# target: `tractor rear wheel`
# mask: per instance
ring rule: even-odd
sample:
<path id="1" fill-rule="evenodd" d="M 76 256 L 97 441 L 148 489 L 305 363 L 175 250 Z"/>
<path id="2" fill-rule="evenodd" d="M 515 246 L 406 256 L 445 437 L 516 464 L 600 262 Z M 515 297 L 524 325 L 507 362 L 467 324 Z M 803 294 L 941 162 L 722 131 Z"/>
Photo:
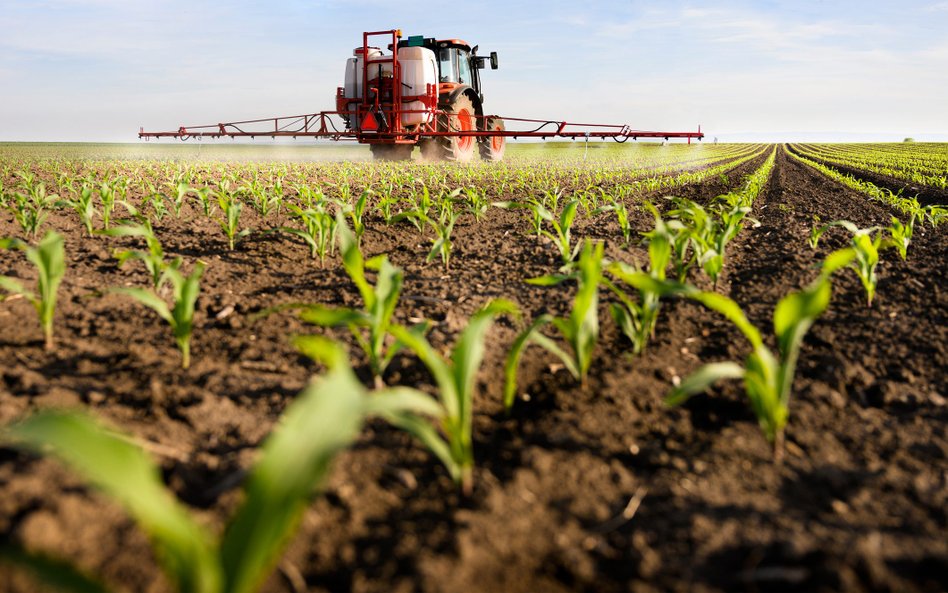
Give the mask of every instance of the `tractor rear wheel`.
<path id="1" fill-rule="evenodd" d="M 482 159 L 491 162 L 498 162 L 502 160 L 505 152 L 506 144 L 506 137 L 501 135 L 496 136 L 489 136 L 482 138 L 478 148 Z M 504 131 L 505 127 L 502 118 L 492 117 L 485 120 L 485 131 Z"/>
<path id="2" fill-rule="evenodd" d="M 370 147 L 374 160 L 379 161 L 395 161 L 410 160 L 414 145 L 408 144 L 371 144 Z"/>
<path id="3" fill-rule="evenodd" d="M 461 93 L 451 104 L 443 109 L 448 113 L 439 117 L 438 130 L 451 132 L 464 131 L 476 131 L 478 127 L 475 109 L 472 100 L 467 96 Z M 441 159 L 467 163 L 474 159 L 478 143 L 476 136 L 440 136 L 436 141 L 441 150 Z"/>

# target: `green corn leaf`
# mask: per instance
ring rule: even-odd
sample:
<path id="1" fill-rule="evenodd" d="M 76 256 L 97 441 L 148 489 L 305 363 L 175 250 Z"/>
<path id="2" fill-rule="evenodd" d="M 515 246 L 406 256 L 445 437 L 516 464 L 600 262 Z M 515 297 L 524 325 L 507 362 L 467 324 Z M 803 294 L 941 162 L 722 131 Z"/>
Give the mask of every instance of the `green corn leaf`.
<path id="1" fill-rule="evenodd" d="M 364 259 L 355 236 L 349 228 L 343 215 L 341 211 L 336 213 L 337 219 L 336 228 L 338 235 L 343 262 L 345 270 L 356 285 L 367 309 L 371 309 L 374 304 L 374 294 L 371 287 L 365 278 L 365 268 Z"/>
<path id="2" fill-rule="evenodd" d="M 508 353 L 505 364 L 504 408 L 509 411 L 512 407 L 516 396 L 517 384 L 517 373 L 521 356 L 526 347 L 543 326 L 551 322 L 552 315 L 541 315 L 534 320 L 528 328 L 516 337 Z"/>
<path id="3" fill-rule="evenodd" d="M 552 274 L 528 279 L 525 281 L 529 284 L 537 286 L 552 286 L 557 285 L 573 277 L 571 275 Z"/>
<path id="4" fill-rule="evenodd" d="M 711 292 L 695 292 L 687 295 L 691 298 L 700 302 L 707 307 L 723 315 L 738 327 L 755 349 L 761 347 L 763 344 L 760 333 L 757 328 L 750 323 L 741 309 L 733 300 L 720 294 Z"/>
<path id="5" fill-rule="evenodd" d="M 16 294 L 25 297 L 32 303 L 37 303 L 36 296 L 20 282 L 13 278 L 5 276 L 0 276 L 0 288 L 12 294 Z"/>
<path id="6" fill-rule="evenodd" d="M 426 416 L 438 419 L 444 415 L 444 408 L 430 395 L 417 389 L 399 386 L 388 387 L 373 394 L 368 400 L 366 410 L 371 415 L 383 415 L 395 413 L 408 413 Z"/>
<path id="7" fill-rule="evenodd" d="M 463 477 L 463 471 L 451 448 L 434 425 L 425 419 L 412 413 L 400 412 L 390 412 L 383 415 L 391 424 L 407 432 L 416 438 L 437 457 L 447 469 L 453 481 L 459 483 Z"/>
<path id="8" fill-rule="evenodd" d="M 851 248 L 844 248 L 835 251 L 827 256 L 822 265 L 821 277 L 828 277 L 840 269 L 844 268 L 850 264 L 856 256 L 855 250 Z"/>
<path id="9" fill-rule="evenodd" d="M 217 566 L 212 544 L 200 527 L 192 521 L 185 510 L 171 495 L 161 482 L 158 469 L 142 450 L 89 418 L 75 413 L 43 412 L 4 431 L 4 436 L 36 451 L 50 451 L 83 477 L 120 502 L 138 522 L 153 541 L 158 551 L 158 558 L 181 591 L 192 591 L 198 593 L 216 593 L 219 589 L 221 576 Z"/>
<path id="10" fill-rule="evenodd" d="M 743 378 L 746 370 L 740 365 L 732 362 L 705 364 L 687 378 L 668 395 L 665 400 L 668 405 L 673 406 L 680 405 L 693 395 L 704 392 L 710 386 L 720 380 Z"/>
<path id="11" fill-rule="evenodd" d="M 250 593 L 257 590 L 280 557 L 315 489 L 324 482 L 334 456 L 354 441 L 360 430 L 366 408 L 364 390 L 347 364 L 331 364 L 329 372 L 307 388 L 285 413 L 283 421 L 264 443 L 260 460 L 256 463 L 245 487 L 246 498 L 224 534 L 221 546 L 221 560 L 225 577 L 225 592 L 230 593 Z M 329 354 L 337 359 L 340 353 Z"/>
<path id="12" fill-rule="evenodd" d="M 175 321 L 171 311 L 163 300 L 154 293 L 146 289 L 135 287 L 115 287 L 108 290 L 110 292 L 129 296 L 155 311 L 158 315 L 168 323 L 173 325 Z"/>
<path id="13" fill-rule="evenodd" d="M 392 325 L 390 330 L 399 342 L 413 351 L 421 360 L 430 371 L 438 386 L 442 403 L 446 411 L 447 416 L 455 418 L 459 417 L 459 412 L 455 383 L 452 371 L 440 356 L 431 346 L 425 338 L 399 325 Z"/>
<path id="14" fill-rule="evenodd" d="M 539 345 L 546 350 L 557 357 L 564 365 L 568 372 L 576 379 L 581 379 L 581 372 L 574 357 L 561 348 L 557 343 L 541 333 L 537 332 L 532 336 L 531 341 Z"/>
<path id="15" fill-rule="evenodd" d="M 493 301 L 472 316 L 454 348 L 452 354 L 456 392 L 459 398 L 458 406 L 462 420 L 468 418 L 471 413 L 470 407 L 472 400 L 476 376 L 484 356 L 484 337 L 494 318 L 501 314 L 519 315 L 519 309 L 510 301 L 503 299 Z M 470 428 L 470 422 L 464 422 L 464 426 Z"/>
<path id="16" fill-rule="evenodd" d="M 831 285 L 825 281 L 821 281 L 803 291 L 790 293 L 779 301 L 773 314 L 774 332 L 778 339 L 781 352 L 786 354 L 790 348 L 792 337 L 799 332 L 796 328 L 804 325 L 804 334 L 810 323 L 825 311 L 829 304 L 831 296 Z"/>
<path id="17" fill-rule="evenodd" d="M 299 318 L 308 323 L 325 327 L 336 327 L 352 325 L 365 326 L 369 325 L 370 321 L 367 316 L 363 312 L 348 308 L 342 307 L 335 308 L 325 307 L 318 305 L 314 305 L 306 308 L 299 313 Z"/>

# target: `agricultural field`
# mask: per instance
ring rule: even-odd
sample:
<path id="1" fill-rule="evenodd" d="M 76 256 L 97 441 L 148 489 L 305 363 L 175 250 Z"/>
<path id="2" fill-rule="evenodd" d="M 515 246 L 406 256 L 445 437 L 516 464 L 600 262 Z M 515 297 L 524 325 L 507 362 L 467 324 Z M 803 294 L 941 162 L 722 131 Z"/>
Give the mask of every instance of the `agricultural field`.
<path id="1" fill-rule="evenodd" d="M 751 590 L 942 591 L 948 589 L 948 224 L 948 145 L 581 144 L 511 144 L 504 163 L 372 163 L 366 150 L 288 147 L 0 145 L 0 559 L 0 590 L 38 592 L 42 576 L 121 591 L 690 591 Z"/>

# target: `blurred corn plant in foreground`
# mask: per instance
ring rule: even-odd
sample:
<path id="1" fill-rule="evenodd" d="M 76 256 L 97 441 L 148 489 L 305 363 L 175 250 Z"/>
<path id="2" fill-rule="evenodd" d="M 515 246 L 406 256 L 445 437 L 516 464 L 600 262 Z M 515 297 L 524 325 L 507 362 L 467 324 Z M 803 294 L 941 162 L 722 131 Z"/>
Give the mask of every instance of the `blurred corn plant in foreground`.
<path id="1" fill-rule="evenodd" d="M 366 416 L 432 413 L 431 397 L 398 388 L 370 394 L 355 377 L 344 349 L 328 339 L 310 335 L 308 350 L 329 368 L 299 394 L 265 442 L 244 486 L 244 499 L 220 537 L 201 525 L 162 483 L 160 469 L 133 441 L 81 412 L 43 412 L 0 430 L 0 443 L 56 457 L 84 479 L 120 503 L 149 537 L 166 577 L 180 593 L 249 593 L 258 590 L 277 562 L 298 527 L 300 518 L 314 491 L 324 483 L 334 457 L 356 439 Z M 10 544 L 0 547 L 0 558 L 29 570 L 40 581 L 63 591 L 101 592 L 107 588 L 64 561 Z"/>

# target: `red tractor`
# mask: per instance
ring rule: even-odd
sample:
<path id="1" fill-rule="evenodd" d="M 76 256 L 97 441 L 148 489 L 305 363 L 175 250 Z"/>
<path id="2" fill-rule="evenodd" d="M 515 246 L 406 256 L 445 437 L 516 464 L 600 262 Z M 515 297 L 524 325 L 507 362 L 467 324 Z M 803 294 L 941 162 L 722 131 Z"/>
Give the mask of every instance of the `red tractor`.
<path id="1" fill-rule="evenodd" d="M 425 160 L 448 160 L 468 162 L 479 152 L 486 161 L 502 160 L 506 142 L 504 136 L 489 133 L 504 130 L 503 120 L 495 116 L 485 116 L 483 106 L 484 98 L 480 73 L 489 63 L 492 70 L 498 67 L 497 52 L 491 52 L 489 59 L 477 55 L 477 47 L 457 39 L 438 40 L 417 35 L 401 41 L 401 32 L 364 33 L 364 45 L 354 50 L 354 57 L 347 60 L 345 85 L 337 90 L 337 111 L 343 115 L 349 129 L 356 131 L 359 142 L 368 143 L 376 159 L 393 160 L 409 159 L 414 145 L 418 145 Z M 375 35 L 391 35 L 392 42 L 386 47 L 391 53 L 386 55 L 381 49 L 369 45 L 369 38 Z"/>

